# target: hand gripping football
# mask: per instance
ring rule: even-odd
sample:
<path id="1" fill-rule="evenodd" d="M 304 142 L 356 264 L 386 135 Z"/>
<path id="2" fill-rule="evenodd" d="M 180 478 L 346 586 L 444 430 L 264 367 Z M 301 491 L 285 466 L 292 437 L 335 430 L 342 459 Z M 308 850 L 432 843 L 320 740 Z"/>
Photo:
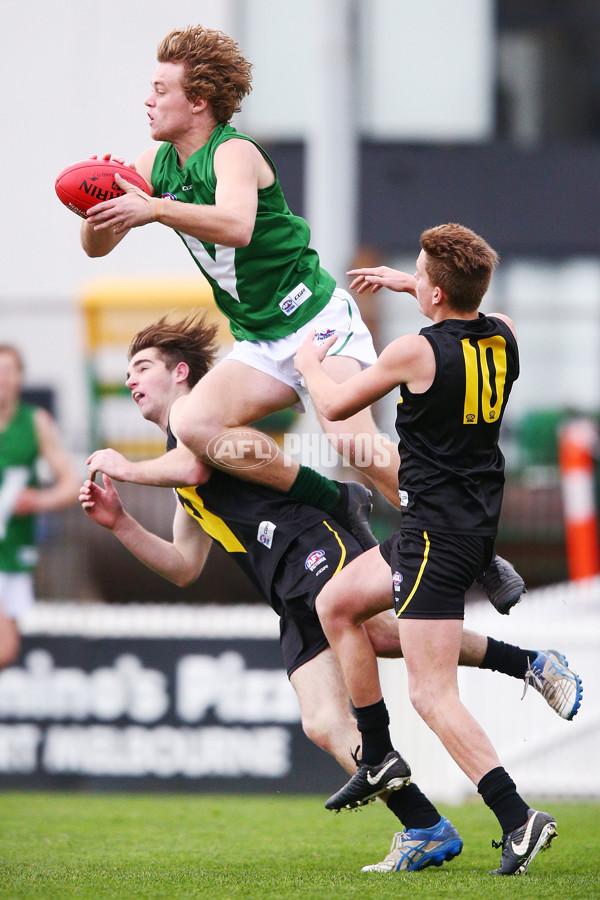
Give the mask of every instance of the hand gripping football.
<path id="1" fill-rule="evenodd" d="M 60 172 L 55 181 L 56 194 L 64 205 L 78 215 L 85 218 L 89 209 L 99 203 L 122 195 L 124 192 L 117 184 L 113 176 L 117 173 L 140 189 L 149 194 L 151 190 L 145 180 L 131 167 L 116 162 L 96 159 L 87 159 L 68 166 Z"/>

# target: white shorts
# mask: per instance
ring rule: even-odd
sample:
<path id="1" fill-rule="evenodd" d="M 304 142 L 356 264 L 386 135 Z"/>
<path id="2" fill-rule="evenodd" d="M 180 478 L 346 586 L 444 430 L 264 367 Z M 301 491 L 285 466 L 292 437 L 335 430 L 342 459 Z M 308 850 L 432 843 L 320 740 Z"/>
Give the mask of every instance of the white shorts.
<path id="1" fill-rule="evenodd" d="M 305 411 L 310 398 L 302 377 L 295 369 L 293 360 L 297 348 L 314 328 L 317 333 L 315 341 L 322 340 L 334 333 L 339 337 L 328 352 L 328 356 L 347 356 L 357 360 L 363 369 L 376 362 L 376 354 L 371 335 L 361 317 L 359 309 L 350 294 L 339 288 L 334 291 L 329 302 L 313 319 L 293 333 L 276 340 L 235 341 L 232 351 L 224 358 L 242 362 L 271 376 L 293 388 L 299 396 L 299 401 L 293 408 Z"/>
<path id="2" fill-rule="evenodd" d="M 0 608 L 6 617 L 13 619 L 17 619 L 30 609 L 34 603 L 33 577 L 31 573 L 25 572 L 0 572 Z"/>

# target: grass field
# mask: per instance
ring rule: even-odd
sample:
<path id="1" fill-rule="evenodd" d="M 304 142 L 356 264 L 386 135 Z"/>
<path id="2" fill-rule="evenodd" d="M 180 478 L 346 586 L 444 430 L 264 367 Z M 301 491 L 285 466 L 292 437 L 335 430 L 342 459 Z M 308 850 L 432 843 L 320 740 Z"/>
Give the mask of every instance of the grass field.
<path id="1" fill-rule="evenodd" d="M 491 839 L 500 837 L 492 815 L 479 801 L 443 810 L 459 829 L 466 845 L 461 855 L 450 863 L 418 873 L 385 875 L 361 874 L 361 866 L 384 858 L 397 822 L 382 804 L 372 804 L 365 810 L 337 815 L 325 812 L 322 797 L 83 794 L 4 792 L 0 802 L 0 896 L 5 900 L 24 898 L 120 898 L 245 898 L 259 900 L 330 898 L 334 900 L 384 898 L 480 900 L 517 897 L 521 900 L 596 900 L 600 895 L 600 803 L 542 802 L 557 817 L 559 834 L 550 851 L 536 856 L 526 877 L 496 878 L 486 873 L 499 862 L 499 851 L 491 849 Z"/>

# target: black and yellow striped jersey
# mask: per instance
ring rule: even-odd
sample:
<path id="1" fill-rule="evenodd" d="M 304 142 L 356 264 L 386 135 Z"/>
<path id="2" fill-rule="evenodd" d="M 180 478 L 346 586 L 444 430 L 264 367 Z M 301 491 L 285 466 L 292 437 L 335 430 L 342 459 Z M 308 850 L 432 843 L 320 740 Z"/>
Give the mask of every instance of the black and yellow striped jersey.
<path id="1" fill-rule="evenodd" d="M 471 320 L 448 319 L 423 328 L 420 332 L 429 342 L 435 354 L 436 374 L 429 390 L 416 395 L 401 384 L 396 421 L 400 453 L 399 486 L 403 528 L 427 529 L 434 532 L 496 535 L 504 485 L 504 458 L 498 444 L 500 426 L 513 383 L 519 375 L 519 360 L 517 344 L 511 329 L 500 319 L 479 314 L 478 318 Z"/>

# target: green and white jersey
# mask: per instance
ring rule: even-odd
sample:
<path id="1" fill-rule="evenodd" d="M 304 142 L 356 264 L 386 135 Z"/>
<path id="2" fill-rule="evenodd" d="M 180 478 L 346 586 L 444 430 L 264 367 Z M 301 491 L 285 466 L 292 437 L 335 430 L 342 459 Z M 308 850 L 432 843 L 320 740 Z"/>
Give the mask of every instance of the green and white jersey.
<path id="1" fill-rule="evenodd" d="M 334 278 L 321 267 L 318 255 L 309 245 L 310 229 L 305 220 L 291 213 L 285 200 L 274 165 L 264 150 L 251 138 L 238 132 L 231 125 L 219 124 L 206 144 L 195 152 L 181 169 L 175 147 L 169 143 L 163 143 L 157 152 L 151 178 L 155 195 L 195 204 L 214 205 L 216 185 L 214 154 L 219 145 L 232 138 L 248 140 L 255 144 L 272 168 L 276 179 L 272 186 L 258 190 L 258 206 L 254 230 L 249 246 L 235 248 L 203 241 L 180 232 L 178 233 L 212 287 L 216 304 L 229 320 L 231 333 L 238 340 L 273 340 L 289 335 L 308 322 L 327 304 L 335 288 Z"/>
<path id="2" fill-rule="evenodd" d="M 5 430 L 0 432 L 0 572 L 26 572 L 31 570 L 37 561 L 34 537 L 34 516 L 13 516 L 12 512 L 16 498 L 25 487 L 36 484 L 35 467 L 39 452 L 34 422 L 35 407 L 28 404 L 20 404 L 14 417 Z"/>

